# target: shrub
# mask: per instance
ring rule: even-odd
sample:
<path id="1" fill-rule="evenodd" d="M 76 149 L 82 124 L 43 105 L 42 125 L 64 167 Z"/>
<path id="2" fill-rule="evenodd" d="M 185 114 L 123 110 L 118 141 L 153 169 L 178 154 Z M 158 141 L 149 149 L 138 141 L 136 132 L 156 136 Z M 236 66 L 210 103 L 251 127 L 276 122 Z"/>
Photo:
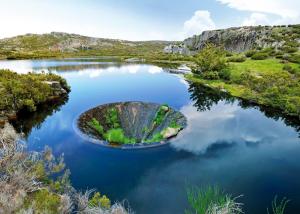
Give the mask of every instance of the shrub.
<path id="1" fill-rule="evenodd" d="M 226 57 L 230 57 L 233 56 L 233 53 L 228 51 L 226 51 Z"/>
<path id="2" fill-rule="evenodd" d="M 70 174 L 68 170 L 57 171 L 57 165 L 64 165 L 62 157 L 58 159 L 52 154 L 51 149 L 46 148 L 44 152 L 30 152 L 26 149 L 26 145 L 19 140 L 20 136 L 16 133 L 14 129 L 10 124 L 6 123 L 4 128 L 0 129 L 0 140 L 1 144 L 0 151 L 1 156 L 0 161 L 1 168 L 0 169 L 0 194 L 1 198 L 0 205 L 0 213 L 45 213 L 49 214 L 64 213 L 101 213 L 114 214 L 112 213 L 128 214 L 132 212 L 126 210 L 121 204 L 114 204 L 110 207 L 109 199 L 96 193 L 94 197 L 90 197 L 91 190 L 87 191 L 83 194 L 75 190 L 71 185 L 69 179 Z"/>
<path id="3" fill-rule="evenodd" d="M 92 207 L 99 207 L 99 206 L 107 209 L 111 207 L 111 203 L 110 201 L 105 195 L 101 196 L 102 195 L 98 192 L 96 192 L 96 194 L 95 192 L 93 196 L 89 201 L 89 206 Z"/>
<path id="4" fill-rule="evenodd" d="M 119 128 L 120 126 L 118 116 L 118 112 L 116 108 L 112 108 L 108 110 L 105 116 L 106 122 L 107 125 L 111 128 Z"/>
<path id="5" fill-rule="evenodd" d="M 283 46 L 282 49 L 283 52 L 288 53 L 294 53 L 298 51 L 298 48 L 297 47 Z"/>
<path id="6" fill-rule="evenodd" d="M 251 57 L 258 51 L 254 50 L 250 50 L 246 52 L 245 55 L 247 57 Z"/>
<path id="7" fill-rule="evenodd" d="M 93 118 L 89 123 L 88 121 L 88 125 L 92 128 L 95 129 L 98 133 L 98 134 L 102 135 L 104 134 L 104 130 L 102 125 L 101 125 L 97 119 Z"/>
<path id="8" fill-rule="evenodd" d="M 287 64 L 286 63 L 283 67 L 283 70 L 288 71 L 290 72 L 293 68 L 289 65 Z"/>
<path id="9" fill-rule="evenodd" d="M 219 77 L 224 80 L 230 80 L 231 78 L 231 73 L 230 69 L 224 69 L 218 73 Z"/>
<path id="10" fill-rule="evenodd" d="M 207 44 L 197 56 L 196 54 L 195 61 L 196 65 L 197 63 L 198 70 L 196 70 L 197 73 L 201 72 L 216 71 L 220 71 L 225 68 L 227 67 L 226 58 L 225 59 L 226 54 L 223 48 L 215 46 L 216 45 L 211 44 Z"/>
<path id="11" fill-rule="evenodd" d="M 300 68 L 298 67 L 299 68 L 294 68 L 289 71 L 291 74 L 298 74 L 296 73 L 300 74 Z"/>
<path id="12" fill-rule="evenodd" d="M 294 54 L 290 55 L 287 55 L 286 58 L 287 60 L 294 63 L 298 63 L 299 65 L 300 61 L 300 55 L 298 54 Z"/>
<path id="13" fill-rule="evenodd" d="M 107 131 L 104 135 L 105 139 L 110 142 L 112 143 L 125 144 L 132 144 L 136 143 L 135 140 L 136 139 L 130 139 L 125 136 L 123 129 L 119 128 L 117 129 L 111 129 Z"/>
<path id="14" fill-rule="evenodd" d="M 152 138 L 145 141 L 147 143 L 159 142 L 163 140 L 164 139 L 162 134 L 161 133 L 157 133 L 153 135 Z"/>
<path id="15" fill-rule="evenodd" d="M 0 93 L 1 97 L 0 102 L 0 110 L 11 110 L 18 111 L 24 108 L 30 111 L 35 111 L 38 104 L 40 104 L 50 99 L 54 95 L 56 94 L 56 90 L 48 85 L 43 81 L 56 81 L 63 82 L 62 87 L 68 91 L 69 87 L 63 78 L 57 75 L 51 74 L 36 74 L 32 73 L 26 74 L 18 74 L 9 70 L 0 70 L 0 82 L 1 88 Z"/>
<path id="16" fill-rule="evenodd" d="M 45 212 L 46 209 L 47 211 L 47 213 L 52 214 L 58 213 L 59 211 L 59 207 L 61 202 L 59 196 L 53 193 L 52 193 L 45 189 L 43 189 L 33 193 L 32 196 L 27 198 L 24 203 L 25 203 L 25 208 L 29 208 L 26 206 L 32 206 L 36 213 L 41 213 Z"/>
<path id="17" fill-rule="evenodd" d="M 210 71 L 208 72 L 203 72 L 201 75 L 201 76 L 203 79 L 212 80 L 216 80 L 220 79 L 219 74 L 218 72 L 214 71 Z"/>
<path id="18" fill-rule="evenodd" d="M 25 108 L 27 108 L 28 111 L 32 112 L 36 111 L 36 107 L 34 101 L 31 99 L 25 99 L 23 104 Z"/>
<path id="19" fill-rule="evenodd" d="M 251 59 L 256 60 L 263 60 L 268 58 L 268 54 L 260 52 L 257 53 L 253 54 L 255 55 L 252 55 Z"/>
<path id="20" fill-rule="evenodd" d="M 230 62 L 242 62 L 246 61 L 246 57 L 242 55 L 236 55 L 238 56 L 233 56 L 228 58 L 227 61 Z"/>
<path id="21" fill-rule="evenodd" d="M 281 51 L 277 51 L 274 56 L 279 59 L 281 59 L 282 58 L 284 53 Z"/>
<path id="22" fill-rule="evenodd" d="M 287 64 L 286 63 L 283 67 L 283 70 L 287 71 L 292 74 L 300 73 L 300 68 L 294 68 L 291 66 Z"/>
<path id="23" fill-rule="evenodd" d="M 299 47 L 299 43 L 296 41 L 292 41 L 294 40 L 290 41 L 288 41 L 284 44 L 287 46 L 292 47 Z"/>
<path id="24" fill-rule="evenodd" d="M 154 124 L 157 125 L 161 124 L 164 119 L 166 115 L 169 110 L 169 109 L 168 105 L 161 105 L 159 108 L 153 121 Z"/>
<path id="25" fill-rule="evenodd" d="M 275 55 L 276 52 L 273 47 L 267 47 L 269 48 L 265 48 L 260 51 L 261 53 L 265 53 L 270 56 Z"/>

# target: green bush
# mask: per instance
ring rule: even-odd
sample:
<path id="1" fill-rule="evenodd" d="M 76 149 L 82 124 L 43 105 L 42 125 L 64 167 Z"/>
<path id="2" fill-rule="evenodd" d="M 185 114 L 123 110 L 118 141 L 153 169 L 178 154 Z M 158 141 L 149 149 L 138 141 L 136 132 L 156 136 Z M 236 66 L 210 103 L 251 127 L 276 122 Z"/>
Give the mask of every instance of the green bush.
<path id="1" fill-rule="evenodd" d="M 268 54 L 267 53 L 257 52 L 259 53 L 254 53 L 256 54 L 252 55 L 251 59 L 256 60 L 263 60 L 268 58 Z"/>
<path id="2" fill-rule="evenodd" d="M 224 69 L 218 73 L 219 77 L 224 80 L 230 80 L 231 78 L 231 73 L 230 69 L 226 68 L 228 69 Z"/>
<path id="3" fill-rule="evenodd" d="M 88 125 L 92 128 L 95 129 L 98 133 L 99 134 L 102 136 L 104 134 L 104 130 L 102 125 L 101 125 L 97 119 L 93 118 L 89 123 L 88 121 Z"/>
<path id="4" fill-rule="evenodd" d="M 23 104 L 25 108 L 27 108 L 28 111 L 32 112 L 36 111 L 36 107 L 34 101 L 31 99 L 25 99 Z"/>
<path id="5" fill-rule="evenodd" d="M 36 213 L 44 213 L 46 209 L 48 214 L 55 214 L 59 212 L 59 208 L 61 201 L 60 197 L 57 194 L 50 192 L 46 189 L 42 189 L 42 190 L 37 191 L 28 197 L 26 199 L 24 203 L 25 204 L 25 208 L 33 207 Z"/>
<path id="6" fill-rule="evenodd" d="M 291 74 L 300 74 L 300 68 L 298 67 L 299 68 L 294 68 L 289 71 Z"/>
<path id="7" fill-rule="evenodd" d="M 111 129 L 107 131 L 104 135 L 105 138 L 108 142 L 120 144 L 132 144 L 136 143 L 135 139 L 130 139 L 125 136 L 123 129 L 119 128 L 117 129 Z"/>
<path id="8" fill-rule="evenodd" d="M 235 56 L 234 56 L 227 58 L 227 61 L 230 62 L 242 62 L 246 61 L 246 57 L 242 55 L 237 55 Z"/>
<path id="9" fill-rule="evenodd" d="M 211 44 L 207 44 L 195 57 L 195 62 L 197 66 L 197 69 L 193 72 L 198 73 L 212 71 L 220 71 L 225 68 L 227 67 L 226 58 L 226 54 L 223 48 L 215 46 L 216 45 Z"/>
<path id="10" fill-rule="evenodd" d="M 288 41 L 284 44 L 287 46 L 292 47 L 296 48 L 294 47 L 299 47 L 299 43 L 297 41 L 293 40 L 292 41 Z"/>
<path id="11" fill-rule="evenodd" d="M 174 128 L 181 128 L 181 126 L 177 124 L 176 120 L 172 120 L 169 126 L 169 127 Z"/>
<path id="12" fill-rule="evenodd" d="M 287 64 L 286 63 L 283 67 L 283 70 L 288 71 L 290 72 L 293 68 L 289 65 Z"/>
<path id="13" fill-rule="evenodd" d="M 297 63 L 300 64 L 300 55 L 298 54 L 290 54 L 292 55 L 287 55 L 286 58 L 289 62 Z"/>
<path id="14" fill-rule="evenodd" d="M 35 111 L 38 104 L 45 102 L 50 99 L 55 95 L 55 90 L 43 81 L 57 81 L 61 82 L 61 86 L 67 91 L 69 91 L 69 87 L 64 79 L 57 75 L 51 74 L 37 74 L 33 73 L 23 74 L 18 74 L 9 70 L 0 70 L 0 93 L 1 97 L 0 102 L 0 110 L 8 111 L 11 110 L 18 111 L 25 108 L 31 111 Z"/>
<path id="15" fill-rule="evenodd" d="M 275 49 L 272 47 L 267 47 L 269 48 L 265 48 L 260 51 L 260 53 L 265 53 L 269 56 L 274 56 L 276 53 Z"/>
<path id="16" fill-rule="evenodd" d="M 246 52 L 245 51 L 245 56 L 247 57 L 251 57 L 258 51 L 254 50 L 250 50 Z"/>
<path id="17" fill-rule="evenodd" d="M 110 110 L 109 108 L 105 116 L 107 126 L 111 128 L 119 128 L 120 126 L 118 116 L 118 112 L 116 108 L 111 108 Z"/>
<path id="18" fill-rule="evenodd" d="M 162 134 L 161 133 L 157 133 L 153 135 L 151 139 L 146 140 L 145 143 L 149 143 L 158 142 L 162 141 L 164 139 Z"/>
<path id="19" fill-rule="evenodd" d="M 233 53 L 228 51 L 226 51 L 226 57 L 230 57 L 233 56 Z"/>
<path id="20" fill-rule="evenodd" d="M 299 68 L 294 68 L 291 66 L 287 64 L 286 63 L 283 67 L 283 70 L 287 71 L 292 74 L 300 73 L 300 68 L 298 67 Z"/>
<path id="21" fill-rule="evenodd" d="M 281 59 L 283 56 L 285 54 L 281 51 L 277 51 L 274 56 L 279 59 Z"/>
<path id="22" fill-rule="evenodd" d="M 203 79 L 212 80 L 216 80 L 220 79 L 219 73 L 215 71 L 210 71 L 206 72 L 203 72 L 201 75 L 201 76 Z"/>
<path id="23" fill-rule="evenodd" d="M 105 209 L 109 209 L 111 207 L 111 203 L 110 201 L 105 195 L 101 196 L 102 195 L 98 192 L 96 192 L 90 200 L 89 198 L 89 206 L 94 207 L 100 207 L 98 206 L 105 208 Z"/>
<path id="24" fill-rule="evenodd" d="M 154 124 L 157 125 L 161 124 L 164 119 L 166 115 L 169 110 L 169 106 L 167 105 L 161 105 L 159 108 L 153 121 Z"/>
<path id="25" fill-rule="evenodd" d="M 287 53 L 294 53 L 298 51 L 298 48 L 296 47 L 284 46 L 280 49 L 284 52 Z"/>

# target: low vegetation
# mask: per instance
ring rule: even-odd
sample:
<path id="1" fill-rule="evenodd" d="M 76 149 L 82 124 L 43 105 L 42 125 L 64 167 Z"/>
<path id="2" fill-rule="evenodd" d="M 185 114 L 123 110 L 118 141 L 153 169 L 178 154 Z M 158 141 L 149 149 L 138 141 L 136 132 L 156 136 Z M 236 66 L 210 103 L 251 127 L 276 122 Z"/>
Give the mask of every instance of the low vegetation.
<path id="1" fill-rule="evenodd" d="M 4 128 L 0 129 L 0 194 L 0 213 L 35 213 L 39 214 L 46 213 L 52 214 L 61 213 L 69 214 L 67 213 L 92 213 L 123 214 L 130 213 L 120 204 L 112 204 L 106 196 L 92 190 L 82 193 L 75 190 L 71 185 L 69 179 L 70 172 L 65 168 L 63 157 L 55 158 L 52 153 L 50 148 L 47 146 L 43 152 L 28 152 L 20 137 L 15 131 L 12 126 L 7 123 Z"/>
<path id="2" fill-rule="evenodd" d="M 95 130 L 100 137 L 109 142 L 119 144 L 135 144 L 136 140 L 135 139 L 126 137 L 124 133 L 124 130 L 121 128 L 120 123 L 118 116 L 118 112 L 116 108 L 112 108 L 108 109 L 105 115 L 105 124 L 106 130 L 105 132 L 104 128 L 96 118 L 92 118 L 92 120 L 88 122 L 88 124 L 91 128 Z"/>
<path id="3" fill-rule="evenodd" d="M 94 56 L 116 56 L 128 58 L 133 57 L 142 57 L 153 58 L 157 55 L 162 53 L 163 48 L 171 42 L 157 41 L 146 41 L 134 42 L 122 40 L 118 40 L 97 38 L 93 38 L 80 35 L 55 32 L 47 34 L 28 34 L 0 40 L 0 58 L 9 59 L 26 59 L 49 58 L 79 57 Z"/>
<path id="4" fill-rule="evenodd" d="M 153 126 L 157 126 L 160 125 L 169 111 L 169 106 L 167 105 L 161 105 L 158 110 L 153 121 Z"/>
<path id="5" fill-rule="evenodd" d="M 273 201 L 272 200 L 271 210 L 270 212 L 268 208 L 267 211 L 267 213 L 270 214 L 284 214 L 285 212 L 286 207 L 289 202 L 290 201 L 286 198 L 283 198 L 278 204 L 278 198 L 276 195 Z"/>
<path id="6" fill-rule="evenodd" d="M 186 214 L 192 214 L 196 213 L 203 214 L 236 214 L 243 213 L 242 208 L 242 204 L 235 201 L 235 199 L 228 195 L 226 193 L 216 186 L 209 186 L 204 188 L 194 187 L 188 189 L 187 193 L 188 201 L 190 205 L 190 209 L 185 211 Z"/>
<path id="7" fill-rule="evenodd" d="M 119 128 L 115 129 L 111 129 L 109 130 L 103 135 L 104 137 L 108 142 L 120 144 L 134 144 L 136 143 L 136 139 L 133 138 L 131 139 L 125 136 L 123 129 Z"/>
<path id="8" fill-rule="evenodd" d="M 34 73 L 24 74 L 18 74 L 9 70 L 0 70 L 0 112 L 5 112 L 1 114 L 5 114 L 7 112 L 17 112 L 20 110 L 25 108 L 30 111 L 36 111 L 37 106 L 42 103 L 63 95 L 66 95 L 70 90 L 70 89 L 65 80 L 61 77 L 57 75 L 53 74 L 47 74 L 43 73 L 39 74 Z M 61 88 L 57 88 L 53 87 L 47 82 L 54 81 L 59 83 Z M 64 90 L 64 92 L 61 91 Z"/>
<path id="9" fill-rule="evenodd" d="M 187 198 L 189 205 L 189 209 L 185 210 L 185 214 L 239 214 L 243 213 L 243 204 L 236 201 L 241 197 L 234 198 L 227 194 L 221 189 L 217 186 L 207 186 L 202 188 L 196 187 L 192 187 L 188 188 L 187 193 Z M 284 198 L 279 202 L 276 195 L 272 202 L 271 207 L 271 212 L 268 207 L 265 213 L 270 214 L 285 214 L 287 204 L 290 203 L 288 199 Z"/>
<path id="10" fill-rule="evenodd" d="M 300 116 L 300 67 L 299 63 L 295 63 L 287 60 L 279 59 L 271 55 L 276 55 L 273 48 L 264 49 L 259 52 L 257 50 L 253 50 L 246 52 L 244 57 L 249 57 L 245 60 L 232 60 L 232 57 L 240 57 L 240 55 L 236 56 L 230 56 L 226 64 L 226 57 L 219 46 L 208 45 L 194 58 L 197 66 L 193 71 L 193 75 L 186 75 L 187 79 L 203 84 L 207 85 L 213 88 L 217 88 L 228 92 L 234 96 L 242 98 L 258 104 L 269 106 L 280 109 L 286 114 L 294 116 Z M 212 57 L 208 57 L 208 60 L 205 60 L 207 55 Z M 216 58 L 219 60 L 213 61 L 212 59 Z"/>

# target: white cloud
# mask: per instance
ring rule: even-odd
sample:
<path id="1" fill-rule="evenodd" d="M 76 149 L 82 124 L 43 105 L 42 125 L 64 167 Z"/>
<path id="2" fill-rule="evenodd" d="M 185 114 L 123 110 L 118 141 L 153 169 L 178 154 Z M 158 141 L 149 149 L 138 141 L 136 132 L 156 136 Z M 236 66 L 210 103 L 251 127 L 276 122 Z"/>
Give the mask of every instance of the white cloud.
<path id="1" fill-rule="evenodd" d="M 278 15 L 284 18 L 288 17 L 292 18 L 296 18 L 299 17 L 300 12 L 299 7 L 300 9 L 300 1 L 296 0 L 250 0 L 252 1 L 246 0 L 216 0 L 224 4 L 226 4 L 230 7 L 239 10 L 256 12 L 260 12 L 273 14 Z"/>
<path id="2" fill-rule="evenodd" d="M 191 19 L 187 20 L 184 24 L 184 36 L 192 36 L 197 34 L 201 34 L 203 31 L 208 30 L 212 30 L 216 28 L 214 21 L 211 19 L 209 11 L 205 11 L 199 10 L 197 11 L 196 11 Z"/>
<path id="3" fill-rule="evenodd" d="M 266 14 L 258 13 L 252 13 L 249 18 L 246 18 L 243 23 L 242 25 L 245 26 L 262 25 L 268 25 L 270 24 L 270 20 L 268 18 Z"/>
<path id="4" fill-rule="evenodd" d="M 261 24 L 261 25 L 268 24 L 274 25 L 275 24 L 294 24 L 300 22 L 300 1 L 298 0 L 240 0 L 217 0 L 217 1 L 230 7 L 231 8 L 242 11 L 246 11 L 253 12 L 249 18 L 245 19 L 243 24 L 249 25 L 250 24 L 254 25 Z"/>

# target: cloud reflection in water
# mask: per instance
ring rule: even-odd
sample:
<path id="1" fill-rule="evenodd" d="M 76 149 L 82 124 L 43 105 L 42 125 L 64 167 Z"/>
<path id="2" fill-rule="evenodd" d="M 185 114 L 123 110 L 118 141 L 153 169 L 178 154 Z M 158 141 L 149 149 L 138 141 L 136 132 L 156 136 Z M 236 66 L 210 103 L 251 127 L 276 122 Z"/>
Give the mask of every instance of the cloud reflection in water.
<path id="1" fill-rule="evenodd" d="M 273 143 L 280 137 L 285 136 L 288 140 L 290 137 L 295 138 L 296 133 L 289 129 L 284 129 L 285 125 L 281 122 L 266 118 L 262 113 L 255 109 L 242 109 L 236 102 L 229 104 L 224 101 L 220 101 L 215 105 L 213 105 L 209 111 L 198 111 L 192 104 L 182 107 L 181 112 L 187 117 L 188 123 L 187 128 L 180 133 L 177 138 L 172 141 L 171 145 L 178 150 L 183 150 L 195 153 L 195 154 L 204 153 L 213 145 L 218 144 L 229 144 L 237 142 L 241 143 L 242 142 L 247 143 L 247 145 L 256 144 L 266 142 Z M 252 111 L 256 111 L 255 115 Z"/>

